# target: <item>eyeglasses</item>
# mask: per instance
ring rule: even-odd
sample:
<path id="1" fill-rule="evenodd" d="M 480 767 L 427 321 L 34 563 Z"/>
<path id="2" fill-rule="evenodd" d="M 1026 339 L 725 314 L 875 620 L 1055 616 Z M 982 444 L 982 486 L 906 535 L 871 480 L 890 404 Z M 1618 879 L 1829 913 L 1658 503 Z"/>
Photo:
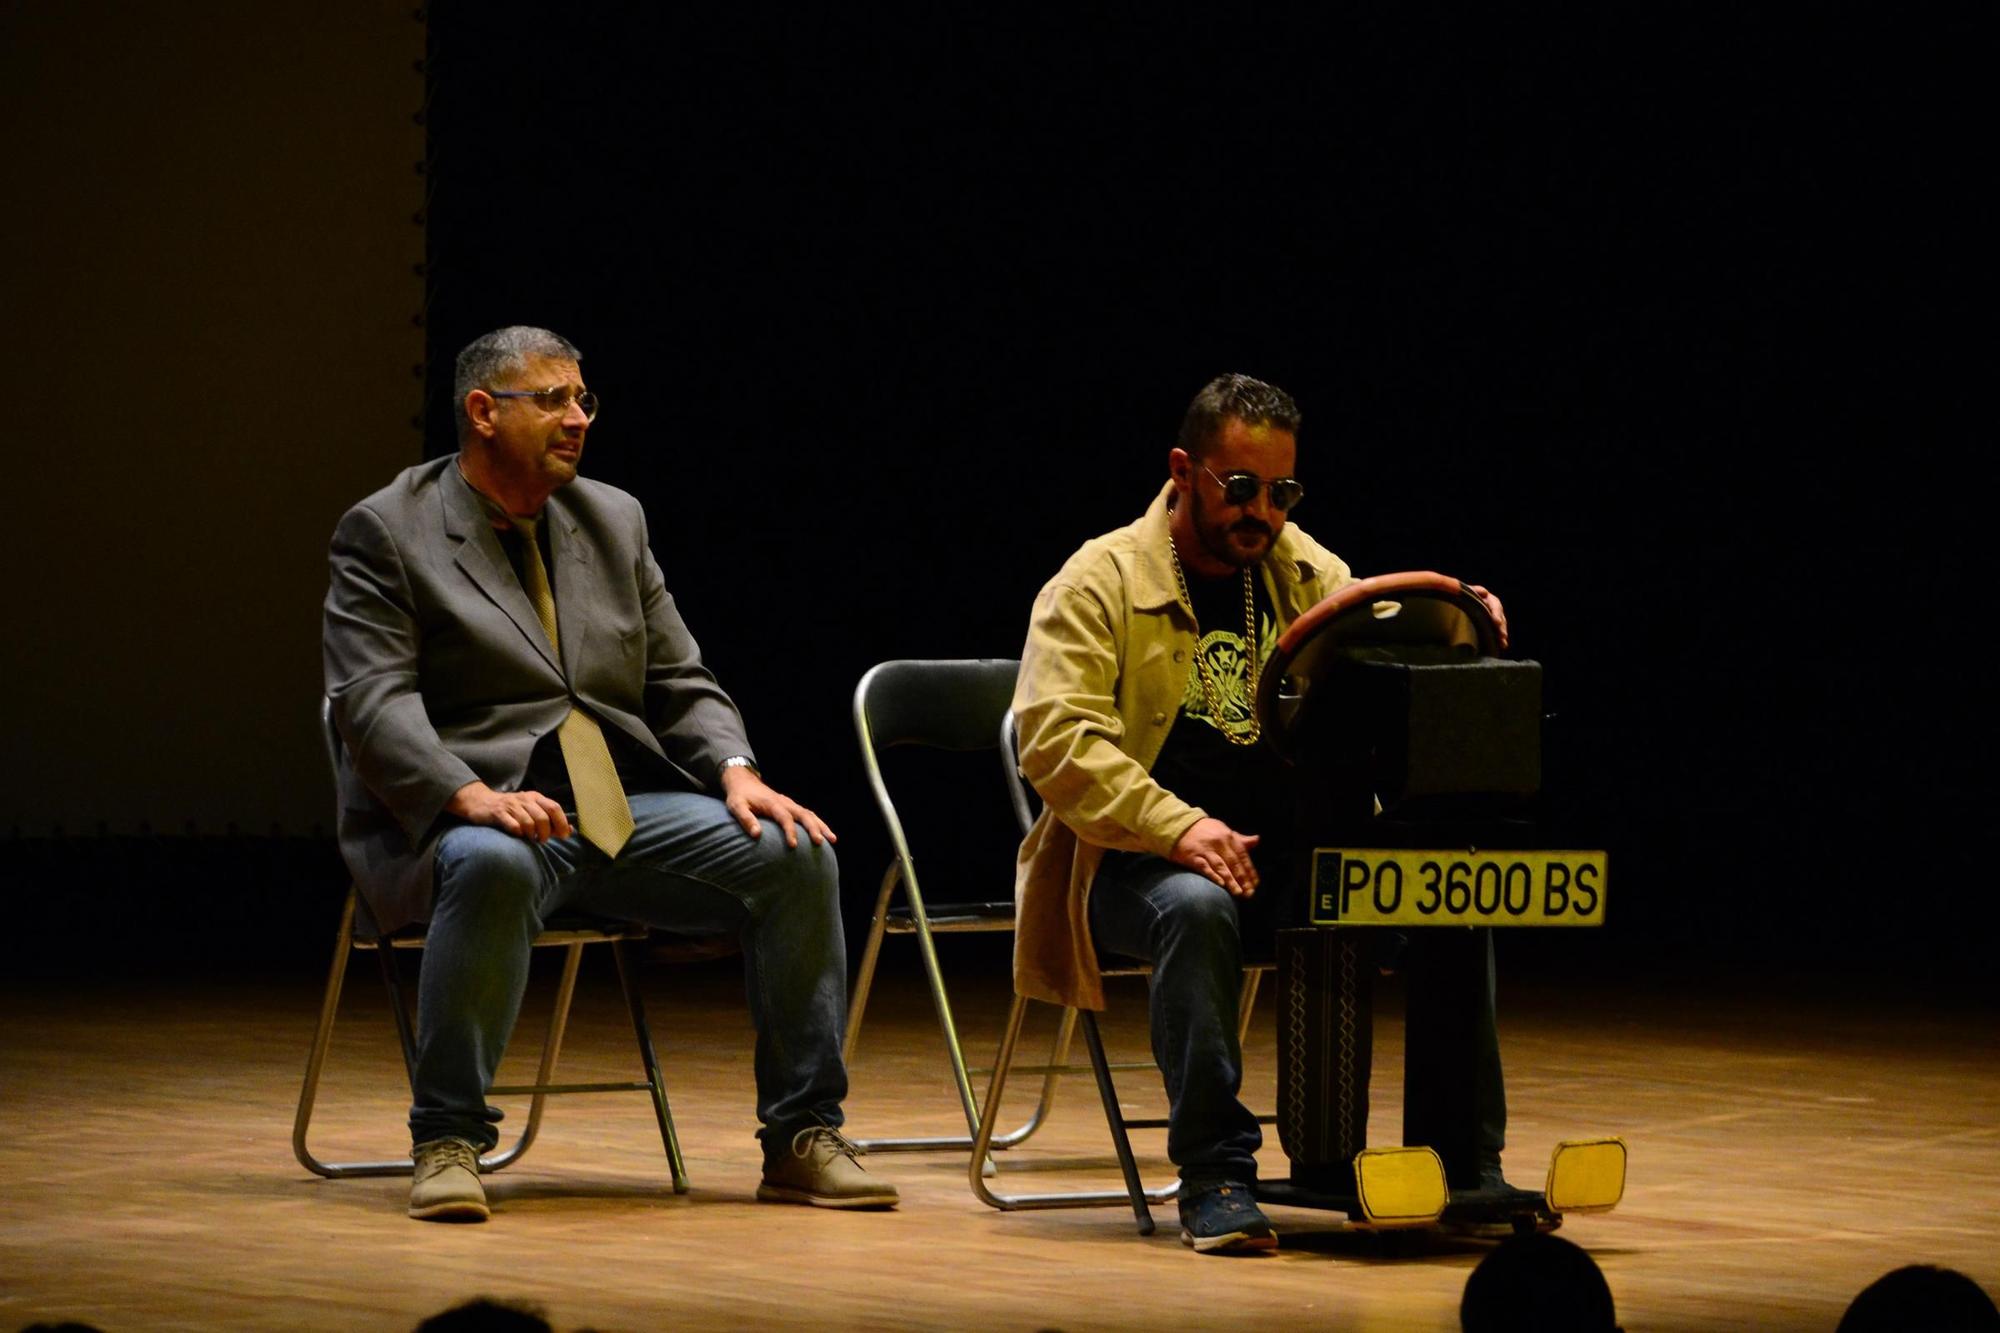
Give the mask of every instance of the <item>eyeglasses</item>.
<path id="1" fill-rule="evenodd" d="M 1202 470 L 1222 488 L 1224 500 L 1232 506 L 1241 506 L 1249 503 L 1263 490 L 1268 489 L 1271 506 L 1282 512 L 1291 510 L 1303 497 L 1304 491 L 1302 483 L 1292 478 L 1264 479 L 1253 473 L 1236 470 L 1220 477 L 1204 465 Z"/>
<path id="2" fill-rule="evenodd" d="M 486 390 L 495 399 L 531 399 L 540 410 L 554 414 L 566 414 L 572 401 L 580 407 L 588 422 L 593 422 L 599 411 L 599 400 L 593 392 L 586 390 L 574 391 L 567 386 L 556 386 L 539 390 Z"/>

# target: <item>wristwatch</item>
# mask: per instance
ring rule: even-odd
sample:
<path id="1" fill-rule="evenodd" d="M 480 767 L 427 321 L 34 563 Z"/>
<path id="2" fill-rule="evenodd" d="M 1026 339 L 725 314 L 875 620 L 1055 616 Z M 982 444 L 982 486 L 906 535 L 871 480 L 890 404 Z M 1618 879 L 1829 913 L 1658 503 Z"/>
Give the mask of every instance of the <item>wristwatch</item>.
<path id="1" fill-rule="evenodd" d="M 761 780 L 761 772 L 755 763 L 750 757 L 740 754 L 727 757 L 718 764 L 718 778 L 723 771 L 733 768 L 740 767 L 747 768 L 753 775 Z"/>

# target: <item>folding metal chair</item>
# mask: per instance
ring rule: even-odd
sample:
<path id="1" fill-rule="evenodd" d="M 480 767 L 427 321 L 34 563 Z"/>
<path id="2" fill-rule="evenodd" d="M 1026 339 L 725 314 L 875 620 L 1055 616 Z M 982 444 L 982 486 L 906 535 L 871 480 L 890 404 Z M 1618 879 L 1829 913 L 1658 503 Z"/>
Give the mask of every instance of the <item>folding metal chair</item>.
<path id="1" fill-rule="evenodd" d="M 1094 1011 L 1065 1008 L 1059 1038 L 1062 1048 L 1048 1067 L 1015 1067 L 1014 1056 L 1031 999 L 1017 994 L 1013 1000 L 971 1145 L 970 1183 L 975 1195 L 990 1206 L 1005 1211 L 1103 1206 L 1127 1203 L 1132 1207 L 1140 1235 L 1152 1235 L 1155 1229 L 1149 1205 L 1174 1200 L 1180 1181 L 1149 1188 L 1141 1179 L 1128 1135 L 1131 1130 L 1166 1128 L 1169 1123 L 1165 1117 L 1129 1117 L 1124 1114 L 1113 1078 L 1114 1071 L 1158 1068 L 1152 1061 L 1114 1063 L 1108 1060 Z M 1090 1063 L 1125 1186 L 1123 1190 L 1084 1190 L 1032 1193 L 1005 1193 L 990 1186 L 982 1169 L 989 1145 L 999 1143 L 993 1132 L 1009 1073 L 1042 1074 L 1045 1080 L 1044 1106 L 1048 1100 L 1047 1083 L 1073 1067 L 1062 1064 L 1072 1028 L 1082 1028 Z M 1026 783 L 1019 773 L 1017 736 L 1011 709 L 1001 720 L 1001 748 L 1007 762 L 1015 811 L 1024 836 L 1034 822 Z M 1238 1044 L 1247 1039 L 1260 982 L 1273 964 L 1247 963 L 1238 997 Z M 1107 978 L 1149 975 L 1151 966 L 1137 962 L 1105 964 L 1100 971 Z M 1275 1124 L 1274 1114 L 1258 1115 L 1259 1124 Z"/>
<path id="2" fill-rule="evenodd" d="M 843 1049 L 845 1059 L 853 1059 L 885 934 L 912 934 L 916 938 L 967 1128 L 966 1135 L 857 1139 L 857 1146 L 872 1152 L 969 1149 L 979 1120 L 970 1080 L 967 1066 L 933 937 L 939 933 L 1008 932 L 1014 929 L 1012 886 L 997 858 L 992 881 L 1006 896 L 931 902 L 925 898 L 907 833 L 883 774 L 882 752 L 900 745 L 963 753 L 995 751 L 1017 820 L 1027 817 L 1026 798 L 1003 729 L 1019 665 L 1012 659 L 960 660 L 896 660 L 878 664 L 863 675 L 854 693 L 853 714 L 864 769 L 893 847 L 893 857 L 884 875 L 851 998 Z M 982 1153 L 1019 1144 L 1042 1124 L 1052 1103 L 1075 1020 L 1065 1015 L 1035 1111 L 1027 1121 L 1008 1133 L 989 1133 Z"/>
<path id="3" fill-rule="evenodd" d="M 530 1107 L 522 1132 L 512 1145 L 479 1159 L 482 1172 L 495 1172 L 519 1160 L 536 1139 L 547 1097 L 583 1093 L 644 1092 L 650 1095 L 667 1157 L 675 1194 L 688 1192 L 685 1164 L 666 1097 L 663 1078 L 644 1012 L 628 943 L 647 939 L 646 927 L 632 923 L 576 919 L 551 921 L 533 942 L 535 948 L 560 947 L 566 952 L 534 1083 L 490 1087 L 489 1096 L 530 1096 Z M 350 888 L 336 935 L 332 963 L 294 1121 L 293 1148 L 298 1161 L 313 1173 L 330 1178 L 407 1175 L 415 1169 L 410 1158 L 337 1162 L 323 1161 L 308 1148 L 308 1133 L 349 961 L 355 951 L 374 951 L 389 998 L 407 1073 L 413 1078 L 416 1049 L 414 1029 L 394 955 L 397 950 L 422 950 L 426 936 L 421 926 L 384 934 L 377 931 L 357 890 Z M 646 1077 L 642 1080 L 589 1083 L 553 1083 L 584 948 L 601 943 L 610 947 Z M 322 701 L 321 718 L 329 763 L 337 774 L 342 744 L 331 719 L 330 703 Z"/>

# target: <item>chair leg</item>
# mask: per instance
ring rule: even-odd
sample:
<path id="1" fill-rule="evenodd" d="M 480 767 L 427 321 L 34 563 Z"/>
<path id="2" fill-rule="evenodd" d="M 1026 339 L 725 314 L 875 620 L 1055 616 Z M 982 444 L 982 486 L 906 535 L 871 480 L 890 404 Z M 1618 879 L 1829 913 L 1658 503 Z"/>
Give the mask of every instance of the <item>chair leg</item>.
<path id="1" fill-rule="evenodd" d="M 1245 967 L 1239 998 L 1239 1025 L 1238 1029 L 1239 1049 L 1248 1042 L 1256 1002 L 1262 977 L 1272 969 L 1264 964 Z M 1258 1114 L 1254 1116 L 1260 1125 L 1276 1125 L 1277 1117 L 1274 1112 Z"/>
<path id="2" fill-rule="evenodd" d="M 411 1175 L 415 1166 L 409 1157 L 368 1161 L 330 1162 L 318 1158 L 308 1147 L 307 1136 L 349 962 L 356 947 L 354 934 L 357 911 L 357 890 L 350 889 L 336 937 L 334 957 L 294 1126 L 293 1144 L 295 1156 L 309 1171 L 330 1179 Z M 390 946 L 380 941 L 374 948 L 397 1027 L 401 1054 L 407 1074 L 414 1074 L 414 1040 Z"/>
<path id="3" fill-rule="evenodd" d="M 584 944 L 580 942 L 565 945 L 563 969 L 546 1033 L 536 1081 L 531 1085 L 490 1087 L 492 1096 L 530 1095 L 533 1099 L 520 1137 L 504 1151 L 481 1157 L 481 1171 L 494 1172 L 519 1160 L 536 1139 L 548 1096 L 562 1093 L 648 1091 L 653 1097 L 677 1193 L 687 1192 L 686 1172 L 636 985 L 632 984 L 621 942 L 611 941 L 648 1077 L 647 1081 L 557 1085 L 553 1081 L 572 1003 Z M 319 1158 L 309 1148 L 308 1135 L 348 966 L 356 946 L 357 897 L 351 889 L 336 934 L 333 957 L 294 1121 L 292 1150 L 301 1164 L 314 1174 L 328 1178 L 410 1175 L 414 1168 L 411 1158 L 330 1163 Z M 383 942 L 374 947 L 396 1025 L 405 1070 L 414 1082 L 415 1034 L 392 947 Z"/>
<path id="4" fill-rule="evenodd" d="M 393 1165 L 386 1163 L 327 1163 L 313 1155 L 308 1145 L 308 1133 L 326 1057 L 329 1049 L 346 971 L 352 951 L 355 908 L 354 890 L 350 889 L 336 935 L 332 961 L 294 1121 L 292 1144 L 296 1159 L 307 1169 L 321 1177 L 334 1178 L 357 1173 L 355 1167 Z"/>
<path id="5" fill-rule="evenodd" d="M 1028 1194 L 1006 1194 L 992 1188 L 982 1176 L 980 1166 L 993 1140 L 993 1130 L 1030 1000 L 1017 994 L 1010 1009 L 975 1133 L 969 1165 L 969 1182 L 976 1197 L 992 1207 L 1005 1211 L 1132 1204 L 1139 1219 L 1141 1234 L 1152 1234 L 1150 1213 L 1143 1205 L 1171 1201 L 1178 1193 L 1178 1183 L 1154 1189 L 1139 1188 L 1135 1198 L 1132 1187 L 1137 1173 L 1135 1162 L 1126 1189 Z M 1093 1069 L 1098 1073 L 1101 1097 L 1110 1085 L 1110 1069 L 1099 1042 L 1094 1052 Z M 1117 1115 L 1114 1088 L 1106 1098 L 1107 1116 Z M 1084 1014 L 1087 1043 L 1094 1026 L 1092 1016 Z M 1129 1140 L 1124 1140 L 1125 1154 L 1129 1154 Z M 1121 1170 L 1128 1164 L 1121 1153 Z"/>
<path id="6" fill-rule="evenodd" d="M 886 927 L 888 905 L 900 872 L 899 865 L 892 861 L 883 878 L 851 998 L 842 1050 L 843 1063 L 852 1063 L 867 1001 L 877 967 Z"/>
<path id="7" fill-rule="evenodd" d="M 408 1081 L 414 1089 L 416 1054 L 415 1028 L 401 982 L 401 970 L 396 960 L 394 948 L 385 941 L 379 941 L 375 947 L 378 968 L 389 1000 Z"/>
<path id="8" fill-rule="evenodd" d="M 480 1158 L 481 1172 L 497 1171 L 520 1160 L 537 1137 L 548 1094 L 546 1089 L 552 1083 L 566 1029 L 584 945 L 572 942 L 563 948 L 563 969 L 552 1008 L 535 1081 L 527 1089 L 490 1088 L 489 1095 L 505 1095 L 514 1091 L 530 1091 L 531 1099 L 527 1120 L 517 1141 L 508 1149 Z"/>
<path id="9" fill-rule="evenodd" d="M 340 1162 L 326 1162 L 311 1152 L 306 1140 L 348 966 L 355 947 L 354 935 L 357 907 L 356 890 L 350 889 L 336 937 L 334 955 L 294 1126 L 293 1145 L 296 1158 L 311 1172 L 329 1179 L 410 1175 L 415 1167 L 410 1158 Z M 414 1044 L 389 948 L 379 944 L 375 949 L 398 1027 L 400 1049 L 407 1073 L 414 1068 Z"/>
<path id="10" fill-rule="evenodd" d="M 974 1130 L 969 1169 L 971 1188 L 978 1199 L 1003 1211 L 1026 1206 L 1018 1201 L 1024 1196 L 1002 1195 L 988 1186 L 983 1176 L 993 1135 L 994 1125 L 1027 1010 L 1028 999 L 1017 994 L 1013 999 L 991 1073 L 979 1120 Z"/>
<path id="11" fill-rule="evenodd" d="M 952 1074 L 969 1130 L 966 1135 L 857 1138 L 850 1141 L 863 1152 L 955 1150 L 969 1148 L 979 1119 L 962 1042 L 957 1032 L 934 941 L 920 896 L 911 885 L 905 892 L 912 906 L 921 956 Z M 843 1048 L 843 1061 L 852 1061 L 886 930 L 887 914 L 895 886 L 902 881 L 899 863 L 893 861 L 884 876 L 851 1000 Z M 1040 1128 L 1052 1105 L 1067 1054 L 1074 1018 L 1066 1014 L 1045 1073 L 1042 1094 L 1031 1118 L 1010 1132 L 992 1135 L 990 1146 L 996 1150 L 1016 1146 Z"/>
<path id="12" fill-rule="evenodd" d="M 921 958 L 952 1071 L 954 1083 L 968 1127 L 966 1147 L 979 1119 L 970 1084 L 962 1048 L 956 1029 L 935 945 L 922 898 L 914 882 L 906 882 L 905 895 L 911 906 Z"/>
<path id="13" fill-rule="evenodd" d="M 898 883 L 904 883 L 905 897 L 911 904 L 922 961 L 968 1131 L 965 1136 L 907 1136 L 852 1139 L 853 1144 L 863 1152 L 915 1151 L 967 1148 L 978 1117 L 961 1044 L 957 1035 L 934 943 L 920 894 L 902 874 L 900 862 L 893 860 L 883 877 L 850 1008 L 843 1049 L 843 1060 L 851 1060 L 857 1044 L 867 999 L 879 961 L 889 906 Z"/>
<path id="14" fill-rule="evenodd" d="M 1080 1017 L 1093 1070 L 1120 1167 L 1124 1177 L 1140 1235 L 1151 1235 L 1156 1229 L 1147 1204 L 1146 1192 L 1141 1181 L 1094 1013 L 1082 1010 Z"/>
<path id="15" fill-rule="evenodd" d="M 1244 969 L 1238 1004 L 1238 1031 L 1239 1047 L 1248 1040 L 1261 980 L 1267 968 L 1252 966 Z"/>
<path id="16" fill-rule="evenodd" d="M 1009 1133 L 995 1135 L 992 1142 L 995 1148 L 1011 1148 L 1026 1140 L 1041 1127 L 1052 1107 L 1060 1077 L 1073 1068 L 1067 1062 L 1079 1011 L 1071 1007 L 1065 1007 L 1052 1043 L 1050 1059 L 1042 1071 L 1043 1087 L 1035 1109 L 1027 1121 Z"/>
<path id="17" fill-rule="evenodd" d="M 682 1151 L 666 1096 L 664 1080 L 644 1012 L 638 981 L 624 940 L 613 940 L 612 949 L 621 988 L 625 997 L 650 1087 L 652 1099 L 666 1154 L 675 1194 L 686 1194 L 689 1187 Z"/>

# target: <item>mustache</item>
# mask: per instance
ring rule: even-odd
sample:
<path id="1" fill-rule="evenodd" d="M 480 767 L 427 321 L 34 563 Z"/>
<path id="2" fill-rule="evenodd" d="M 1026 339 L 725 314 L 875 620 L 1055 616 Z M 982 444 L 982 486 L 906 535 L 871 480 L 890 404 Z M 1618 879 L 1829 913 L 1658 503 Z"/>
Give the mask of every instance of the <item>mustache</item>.
<path id="1" fill-rule="evenodd" d="M 1268 537 L 1272 534 L 1270 527 L 1261 521 L 1249 518 L 1245 518 L 1232 525 L 1230 530 L 1237 533 L 1260 534 Z"/>

